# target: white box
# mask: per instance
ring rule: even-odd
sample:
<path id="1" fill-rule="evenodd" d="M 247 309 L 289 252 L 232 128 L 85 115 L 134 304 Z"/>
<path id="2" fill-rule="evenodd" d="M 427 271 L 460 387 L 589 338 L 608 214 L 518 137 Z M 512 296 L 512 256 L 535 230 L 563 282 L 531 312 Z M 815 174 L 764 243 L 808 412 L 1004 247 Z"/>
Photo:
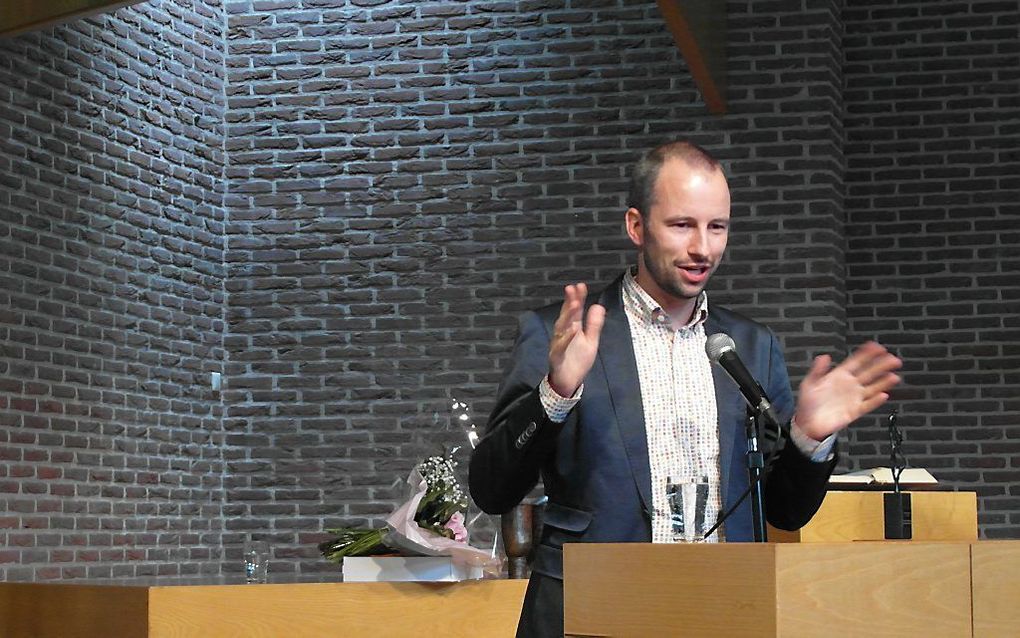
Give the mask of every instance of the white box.
<path id="1" fill-rule="evenodd" d="M 344 582 L 407 581 L 449 582 L 482 578 L 482 569 L 478 567 L 455 565 L 448 556 L 430 557 L 369 557 L 344 557 L 342 571 Z"/>

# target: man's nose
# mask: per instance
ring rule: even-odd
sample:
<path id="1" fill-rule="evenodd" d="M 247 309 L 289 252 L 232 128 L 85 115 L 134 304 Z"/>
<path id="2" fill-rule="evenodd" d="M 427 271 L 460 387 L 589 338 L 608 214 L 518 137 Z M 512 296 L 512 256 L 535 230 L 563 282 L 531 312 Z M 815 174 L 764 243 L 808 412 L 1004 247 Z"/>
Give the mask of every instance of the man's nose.
<path id="1" fill-rule="evenodd" d="M 701 258 L 706 258 L 709 254 L 709 239 L 707 229 L 699 229 L 695 230 L 688 246 L 688 252 L 692 257 Z"/>

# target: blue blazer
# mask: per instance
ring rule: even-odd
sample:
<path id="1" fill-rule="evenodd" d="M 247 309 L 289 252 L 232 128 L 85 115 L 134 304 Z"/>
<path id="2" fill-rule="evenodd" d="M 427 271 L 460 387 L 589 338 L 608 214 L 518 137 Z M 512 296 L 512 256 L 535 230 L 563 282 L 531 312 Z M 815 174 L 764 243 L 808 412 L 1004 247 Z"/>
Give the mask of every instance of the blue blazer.
<path id="1" fill-rule="evenodd" d="M 543 516 L 543 535 L 533 554 L 532 571 L 562 579 L 562 544 L 568 542 L 647 542 L 651 540 L 651 480 L 640 386 L 628 320 L 622 307 L 622 277 L 587 301 L 601 303 L 607 311 L 596 362 L 584 381 L 583 397 L 562 424 L 547 419 L 537 389 L 548 372 L 548 346 L 560 305 L 556 304 L 523 315 L 513 356 L 501 384 L 486 434 L 472 455 L 469 472 L 470 491 L 477 505 L 493 515 L 510 510 L 535 487 L 541 475 L 548 500 Z M 778 451 L 765 487 L 767 521 L 781 529 L 797 529 L 809 520 L 821 503 L 834 462 L 814 463 L 791 444 Z M 743 361 L 768 394 L 780 419 L 788 422 L 795 406 L 779 342 L 767 328 L 726 309 L 711 307 L 706 323 L 706 333 L 725 332 L 732 337 Z M 738 499 L 748 485 L 744 439 L 745 403 L 734 383 L 718 366 L 712 366 L 719 417 L 721 477 L 724 510 Z M 748 498 L 725 523 L 727 541 L 752 541 L 751 507 Z"/>

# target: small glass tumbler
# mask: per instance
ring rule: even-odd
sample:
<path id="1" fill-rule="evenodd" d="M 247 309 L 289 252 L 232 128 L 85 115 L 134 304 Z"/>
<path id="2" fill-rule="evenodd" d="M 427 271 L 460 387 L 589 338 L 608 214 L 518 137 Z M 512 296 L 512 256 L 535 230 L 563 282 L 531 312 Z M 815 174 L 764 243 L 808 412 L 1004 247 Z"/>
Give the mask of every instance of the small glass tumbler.
<path id="1" fill-rule="evenodd" d="M 671 479 L 667 479 L 667 498 L 670 508 L 673 538 L 673 542 L 700 542 L 704 540 L 704 535 L 707 530 L 706 525 L 706 513 L 709 489 L 708 477 L 702 477 L 698 480 L 691 480 L 675 483 Z"/>
<path id="2" fill-rule="evenodd" d="M 267 541 L 261 540 L 252 540 L 250 539 L 244 542 L 243 555 L 245 570 L 245 577 L 246 583 L 262 584 L 267 583 L 268 577 L 269 549 Z"/>

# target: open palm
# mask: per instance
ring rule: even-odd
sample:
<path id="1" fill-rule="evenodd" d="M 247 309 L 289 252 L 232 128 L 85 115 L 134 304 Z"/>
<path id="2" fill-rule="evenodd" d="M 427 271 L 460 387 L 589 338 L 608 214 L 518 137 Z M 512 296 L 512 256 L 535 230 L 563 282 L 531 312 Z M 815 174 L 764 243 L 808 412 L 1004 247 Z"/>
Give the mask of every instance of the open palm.
<path id="1" fill-rule="evenodd" d="M 604 322 L 605 308 L 596 304 L 589 307 L 586 318 L 584 314 L 584 304 L 587 293 L 586 283 L 565 286 L 564 300 L 559 317 L 555 323 L 549 351 L 549 382 L 553 390 L 562 396 L 569 397 L 573 395 L 593 365 L 598 348 L 601 331 Z"/>
<path id="2" fill-rule="evenodd" d="M 811 369 L 800 385 L 796 412 L 797 426 L 812 439 L 821 440 L 846 427 L 855 420 L 877 408 L 889 399 L 888 391 L 901 380 L 893 371 L 902 366 L 901 361 L 877 343 L 870 342 L 860 347 L 842 363 L 833 368 L 831 358 L 825 354 L 815 359 Z"/>

